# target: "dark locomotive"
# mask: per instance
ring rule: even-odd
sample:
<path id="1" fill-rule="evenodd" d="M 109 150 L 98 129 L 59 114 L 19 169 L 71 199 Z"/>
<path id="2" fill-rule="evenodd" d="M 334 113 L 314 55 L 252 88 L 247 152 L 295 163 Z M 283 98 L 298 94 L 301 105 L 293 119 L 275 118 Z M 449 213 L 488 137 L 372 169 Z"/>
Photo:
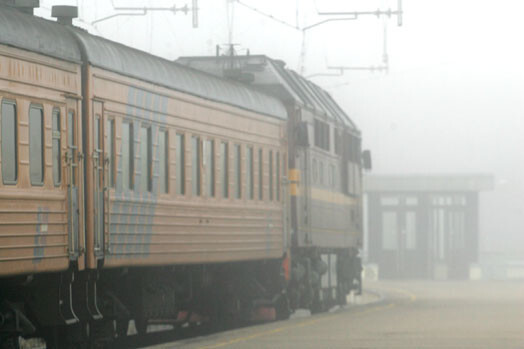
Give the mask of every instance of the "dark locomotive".
<path id="1" fill-rule="evenodd" d="M 266 56 L 186 57 L 174 63 L 93 35 L 71 25 L 76 9 L 58 6 L 53 11 L 59 23 L 31 16 L 31 2 L 6 0 L 0 12 L 0 347 L 17 347 L 18 337 L 44 337 L 48 347 L 101 346 L 127 334 L 131 320 L 139 333 L 146 333 L 148 325 L 229 324 L 285 318 L 297 307 L 320 311 L 336 304 L 344 304 L 349 291 L 361 288 L 359 251 L 362 241 L 361 182 L 362 161 L 359 131 L 337 103 L 321 88 Z"/>

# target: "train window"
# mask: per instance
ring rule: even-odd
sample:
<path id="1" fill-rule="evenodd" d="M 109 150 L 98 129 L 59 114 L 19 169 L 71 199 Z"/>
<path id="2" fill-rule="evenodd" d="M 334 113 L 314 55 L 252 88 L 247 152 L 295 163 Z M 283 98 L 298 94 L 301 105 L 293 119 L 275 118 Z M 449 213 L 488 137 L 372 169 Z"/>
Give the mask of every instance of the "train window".
<path id="1" fill-rule="evenodd" d="M 241 197 L 241 146 L 239 145 L 235 145 L 234 163 L 235 175 L 235 198 L 240 199 Z"/>
<path id="2" fill-rule="evenodd" d="M 160 130 L 158 140 L 159 169 L 158 188 L 159 193 L 168 193 L 169 189 L 169 170 L 168 161 L 169 157 L 168 148 L 168 130 Z"/>
<path id="3" fill-rule="evenodd" d="M 122 127 L 122 186 L 124 190 L 127 189 L 133 190 L 134 185 L 134 151 L 133 147 L 134 143 L 133 124 L 130 122 L 123 122 Z"/>
<path id="4" fill-rule="evenodd" d="M 273 151 L 269 151 L 269 200 L 272 201 L 273 199 L 273 164 Z"/>
<path id="5" fill-rule="evenodd" d="M 330 150 L 330 128 L 329 124 L 319 120 L 315 120 L 314 123 L 315 146 L 328 151 Z"/>
<path id="6" fill-rule="evenodd" d="M 43 108 L 40 106 L 34 106 L 33 104 L 30 108 L 29 117 L 29 154 L 30 180 L 32 185 L 43 185 L 44 177 L 44 127 Z"/>
<path id="7" fill-rule="evenodd" d="M 201 196 L 201 167 L 200 169 L 201 159 L 200 138 L 197 136 L 193 136 L 192 139 L 192 179 L 191 177 L 192 183 L 192 194 L 195 196 Z"/>
<path id="8" fill-rule="evenodd" d="M 142 192 L 152 191 L 152 131 L 151 126 L 142 126 L 140 130 L 140 168 L 141 176 L 140 187 Z"/>
<path id="9" fill-rule="evenodd" d="M 258 190 L 259 200 L 263 200 L 263 150 L 261 149 L 259 149 L 258 160 L 258 166 L 259 164 L 258 171 Z"/>
<path id="10" fill-rule="evenodd" d="M 14 102 L 3 100 L 1 107 L 1 140 L 2 174 L 4 184 L 15 184 L 17 180 L 17 122 L 16 104 Z"/>
<path id="11" fill-rule="evenodd" d="M 221 142 L 220 156 L 221 158 L 221 173 L 222 193 L 222 197 L 224 198 L 228 198 L 229 196 L 229 182 L 228 184 L 229 178 L 228 172 L 229 168 L 229 159 L 228 144 L 225 142 Z"/>
<path id="12" fill-rule="evenodd" d="M 205 154 L 204 159 L 205 163 L 206 177 L 207 197 L 215 197 L 215 164 L 214 153 L 215 155 L 214 146 L 214 140 L 207 140 L 204 146 Z"/>
<path id="13" fill-rule="evenodd" d="M 253 148 L 248 146 L 246 154 L 246 184 L 247 198 L 250 199 L 254 199 L 254 190 L 253 169 Z"/>
<path id="14" fill-rule="evenodd" d="M 109 186 L 114 188 L 115 178 L 115 148 L 114 144 L 115 138 L 115 119 L 109 119 L 107 123 L 107 147 L 108 169 L 108 174 L 109 174 L 108 178 Z"/>
<path id="15" fill-rule="evenodd" d="M 280 154 L 278 151 L 276 154 L 276 200 L 279 201 L 280 201 L 280 175 L 281 177 L 280 170 Z"/>
<path id="16" fill-rule="evenodd" d="M 55 186 L 58 186 L 61 182 L 61 125 L 60 110 L 54 107 L 52 117 L 52 148 L 53 170 L 53 181 Z"/>
<path id="17" fill-rule="evenodd" d="M 182 134 L 176 134 L 176 156 L 175 160 L 176 170 L 176 191 L 178 195 L 185 195 L 185 136 Z"/>

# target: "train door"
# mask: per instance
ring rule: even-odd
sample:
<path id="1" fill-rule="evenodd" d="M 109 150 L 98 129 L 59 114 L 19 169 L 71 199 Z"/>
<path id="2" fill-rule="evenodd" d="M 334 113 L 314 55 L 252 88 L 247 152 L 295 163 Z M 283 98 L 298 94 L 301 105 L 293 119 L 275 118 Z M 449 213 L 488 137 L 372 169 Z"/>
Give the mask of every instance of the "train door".
<path id="1" fill-rule="evenodd" d="M 66 182 L 68 186 L 68 231 L 70 244 L 69 248 L 70 252 L 70 258 L 75 260 L 78 259 L 80 251 L 84 247 L 85 243 L 83 236 L 83 231 L 81 221 L 82 218 L 80 214 L 82 209 L 82 203 L 80 189 L 82 186 L 81 150 L 79 145 L 81 144 L 80 129 L 78 111 L 78 101 L 75 99 L 68 99 L 66 103 L 66 113 L 67 117 L 66 121 L 67 137 L 67 151 L 66 155 L 67 175 Z M 84 260 L 79 258 L 79 268 L 83 270 Z"/>
<path id="2" fill-rule="evenodd" d="M 93 218 L 94 244 L 94 252 L 96 260 L 103 258 L 104 254 L 104 173 L 103 130 L 103 105 L 100 101 L 95 101 L 93 107 L 93 127 L 92 140 L 93 180 L 93 210 L 94 214 Z"/>

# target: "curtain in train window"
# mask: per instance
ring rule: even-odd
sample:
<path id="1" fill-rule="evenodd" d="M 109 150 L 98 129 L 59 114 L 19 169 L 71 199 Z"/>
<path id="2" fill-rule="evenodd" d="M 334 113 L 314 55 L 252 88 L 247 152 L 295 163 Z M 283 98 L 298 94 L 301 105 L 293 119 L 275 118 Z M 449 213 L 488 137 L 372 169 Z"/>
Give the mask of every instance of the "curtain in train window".
<path id="1" fill-rule="evenodd" d="M 168 193 L 169 189 L 168 180 L 169 182 L 168 148 L 168 133 L 166 130 L 162 130 L 159 132 L 158 141 L 159 172 L 158 183 L 158 193 Z"/>
<path id="2" fill-rule="evenodd" d="M 3 101 L 1 107 L 1 146 L 2 168 L 2 176 L 4 184 L 15 184 L 17 180 L 17 124 L 16 103 L 8 101 Z"/>
<path id="3" fill-rule="evenodd" d="M 142 126 L 140 130 L 140 162 L 141 164 L 140 169 L 141 175 L 140 186 L 142 192 L 152 191 L 152 130 L 150 126 Z"/>
<path id="4" fill-rule="evenodd" d="M 29 116 L 29 154 L 30 180 L 32 185 L 43 185 L 44 177 L 44 142 L 43 111 L 41 106 L 31 106 Z"/>
<path id="5" fill-rule="evenodd" d="M 224 198 L 228 198 L 229 196 L 229 172 L 228 174 L 229 168 L 229 159 L 228 144 L 225 142 L 221 142 L 220 154 L 221 162 L 221 173 L 222 193 L 222 197 Z"/>
<path id="6" fill-rule="evenodd" d="M 215 197 L 215 160 L 214 156 L 215 152 L 214 145 L 214 140 L 206 140 L 204 149 L 205 151 L 204 159 L 205 159 L 206 183 L 206 195 L 209 197 Z"/>
<path id="7" fill-rule="evenodd" d="M 176 145 L 175 143 L 176 151 L 175 165 L 176 167 L 176 191 L 178 195 L 185 195 L 185 136 L 182 134 L 176 134 Z"/>
<path id="8" fill-rule="evenodd" d="M 250 199 L 254 199 L 254 191 L 253 170 L 253 150 L 252 146 L 247 148 L 246 159 L 246 180 L 247 198 Z"/>
<path id="9" fill-rule="evenodd" d="M 393 250 L 397 249 L 398 236 L 398 232 L 397 213 L 395 212 L 389 212 L 387 211 L 382 213 L 382 246 L 383 250 Z"/>
<path id="10" fill-rule="evenodd" d="M 200 167 L 201 161 L 200 138 L 197 136 L 192 136 L 192 147 L 191 151 L 192 153 L 192 194 L 195 196 L 201 196 L 201 169 Z"/>

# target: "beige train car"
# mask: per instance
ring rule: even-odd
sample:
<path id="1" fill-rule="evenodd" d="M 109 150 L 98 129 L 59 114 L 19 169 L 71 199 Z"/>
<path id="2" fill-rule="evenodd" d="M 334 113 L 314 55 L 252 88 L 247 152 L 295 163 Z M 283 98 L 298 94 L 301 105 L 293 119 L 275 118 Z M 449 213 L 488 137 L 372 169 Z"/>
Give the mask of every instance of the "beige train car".
<path id="1" fill-rule="evenodd" d="M 282 191 L 282 177 L 286 175 L 286 110 L 278 100 L 246 88 L 240 84 L 226 81 L 78 31 L 77 36 L 87 52 L 86 97 L 86 194 L 87 265 L 92 269 L 101 264 L 105 267 L 208 263 L 282 258 L 287 241 L 284 220 L 284 195 Z"/>
<path id="2" fill-rule="evenodd" d="M 74 41 L 64 28 L 41 21 L 29 24 L 29 17 L 3 7 L 0 12 L 0 219 L 0 277 L 64 270 L 68 269 L 71 262 L 76 262 L 81 270 L 84 266 L 81 252 L 84 248 L 84 237 L 82 216 L 71 212 L 81 212 L 83 197 L 80 174 L 77 168 L 82 141 L 79 125 L 81 102 L 81 75 L 80 54 Z M 27 35 L 40 32 L 38 40 Z"/>

